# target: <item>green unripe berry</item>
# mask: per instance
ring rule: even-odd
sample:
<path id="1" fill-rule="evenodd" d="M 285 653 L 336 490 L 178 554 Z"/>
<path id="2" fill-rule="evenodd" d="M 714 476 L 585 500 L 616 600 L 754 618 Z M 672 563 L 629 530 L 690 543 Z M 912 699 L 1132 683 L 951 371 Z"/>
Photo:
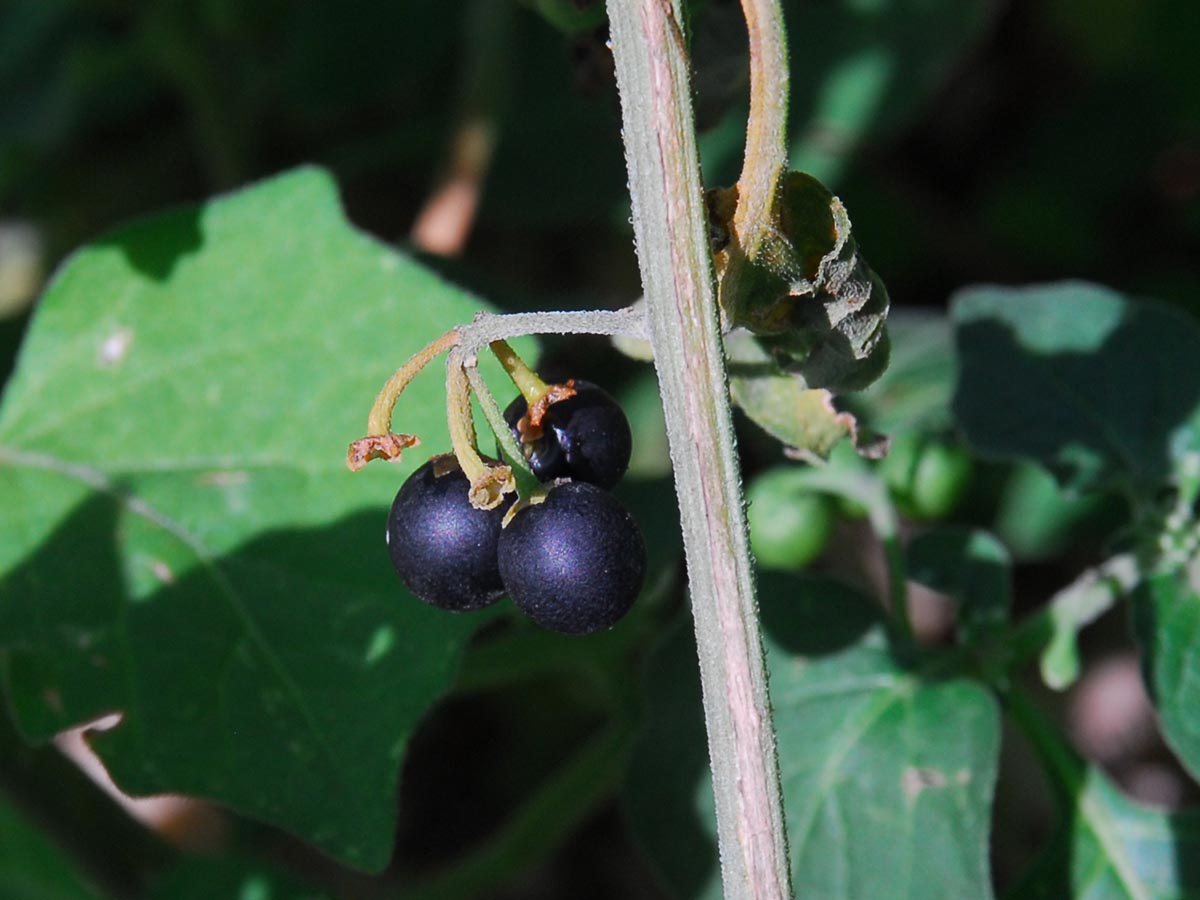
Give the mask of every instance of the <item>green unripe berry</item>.
<path id="1" fill-rule="evenodd" d="M 964 497 L 972 479 L 974 466 L 967 450 L 957 443 L 927 434 L 909 433 L 895 439 L 882 465 L 882 474 L 899 510 L 911 518 L 921 520 L 934 520 L 943 518 L 955 510 Z"/>
<path id="2" fill-rule="evenodd" d="M 749 529 L 752 549 L 760 565 L 766 568 L 793 570 L 806 566 L 822 553 L 831 535 L 835 521 L 836 503 L 830 496 L 813 490 L 796 477 L 800 470 L 788 467 L 781 467 L 765 472 L 754 480 L 747 490 Z"/>

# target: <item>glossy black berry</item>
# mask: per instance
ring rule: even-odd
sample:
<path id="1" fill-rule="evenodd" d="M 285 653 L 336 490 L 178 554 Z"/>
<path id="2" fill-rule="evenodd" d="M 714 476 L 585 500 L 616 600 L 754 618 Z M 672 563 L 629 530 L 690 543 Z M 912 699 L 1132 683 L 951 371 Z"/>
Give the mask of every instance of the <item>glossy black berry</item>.
<path id="1" fill-rule="evenodd" d="M 514 603 L 542 627 L 565 634 L 586 634 L 610 628 L 628 611 L 641 589 L 645 571 L 645 544 L 636 523 L 618 500 L 600 488 L 583 482 L 565 482 L 551 489 L 543 502 L 519 510 L 500 534 L 499 561 L 501 577 Z"/>
<path id="2" fill-rule="evenodd" d="M 540 423 L 541 435 L 535 440 L 526 444 L 518 423 L 528 412 L 526 400 L 520 395 L 505 409 L 505 418 L 522 448 L 534 473 L 542 482 L 565 478 L 597 485 L 606 489 L 615 486 L 628 467 L 632 448 L 630 425 L 622 409 L 608 393 L 590 382 L 574 380 L 575 395 L 549 405 Z"/>
<path id="3" fill-rule="evenodd" d="M 512 497 L 492 511 L 473 508 L 468 499 L 468 480 L 452 457 L 435 457 L 414 472 L 401 487 L 391 507 L 386 534 L 390 557 L 402 581 L 419 598 L 430 605 L 452 611 L 476 610 L 497 601 L 505 593 L 497 563 L 497 548 L 503 516 L 513 501 Z"/>

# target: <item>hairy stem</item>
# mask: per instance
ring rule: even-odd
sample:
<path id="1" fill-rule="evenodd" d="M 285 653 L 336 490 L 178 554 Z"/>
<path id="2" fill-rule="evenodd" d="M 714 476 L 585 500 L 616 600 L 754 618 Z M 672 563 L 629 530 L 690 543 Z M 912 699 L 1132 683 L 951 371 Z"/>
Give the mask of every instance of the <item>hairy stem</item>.
<path id="1" fill-rule="evenodd" d="M 668 0 L 608 0 L 610 30 L 621 102 L 635 236 L 646 302 L 648 324 L 663 401 L 680 510 L 698 649 L 713 777 L 722 876 L 727 900 L 791 896 L 779 777 L 727 387 L 688 79 L 690 71 L 679 26 L 679 8 Z"/>
<path id="2" fill-rule="evenodd" d="M 787 52 L 782 11 L 778 0 L 741 0 L 749 37 L 750 63 L 750 106 L 743 166 L 738 183 L 738 205 L 732 222 L 739 246 L 748 257 L 754 257 L 765 230 L 771 226 L 772 210 L 780 178 L 788 165 L 786 135 L 789 81 Z"/>

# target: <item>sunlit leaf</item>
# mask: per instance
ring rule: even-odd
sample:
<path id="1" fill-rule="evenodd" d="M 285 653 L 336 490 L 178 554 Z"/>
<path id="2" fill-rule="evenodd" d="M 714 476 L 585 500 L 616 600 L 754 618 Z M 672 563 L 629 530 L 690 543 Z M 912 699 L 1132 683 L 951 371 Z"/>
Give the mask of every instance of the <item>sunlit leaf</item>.
<path id="1" fill-rule="evenodd" d="M 0 650 L 6 688 L 18 726 L 29 739 L 43 741 L 66 727 L 117 711 L 123 720 L 92 741 L 118 783 L 134 795 L 167 792 L 203 795 L 287 829 L 357 867 L 380 868 L 391 854 L 397 772 L 407 739 L 427 707 L 450 683 L 460 648 L 481 619 L 440 613 L 408 596 L 391 571 L 383 540 L 385 511 L 402 479 L 429 454 L 447 449 L 442 386 L 436 371 L 421 376 L 398 404 L 396 426 L 427 441 L 398 467 L 378 463 L 353 476 L 345 468 L 346 445 L 362 433 L 373 394 L 396 366 L 428 340 L 472 315 L 480 303 L 347 225 L 328 175 L 300 170 L 223 198 L 133 225 L 78 252 L 55 278 L 39 307 L 0 413 Z"/>

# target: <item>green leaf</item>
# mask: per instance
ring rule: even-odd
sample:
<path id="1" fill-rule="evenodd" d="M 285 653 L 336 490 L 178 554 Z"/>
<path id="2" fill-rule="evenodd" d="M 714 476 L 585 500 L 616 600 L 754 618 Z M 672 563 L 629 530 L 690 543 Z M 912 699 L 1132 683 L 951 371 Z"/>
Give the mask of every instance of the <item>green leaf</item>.
<path id="1" fill-rule="evenodd" d="M 909 578 L 952 596 L 958 601 L 960 612 L 960 638 L 970 645 L 997 634 L 1007 626 L 1012 600 L 1011 561 L 1007 550 L 995 537 L 983 531 L 949 527 L 921 534 L 907 548 Z"/>
<path id="2" fill-rule="evenodd" d="M 173 792 L 206 796 L 291 831 L 354 866 L 378 870 L 391 856 L 397 772 L 407 739 L 430 704 L 448 687 L 464 642 L 481 619 L 441 614 L 410 597 L 394 578 L 382 540 L 386 508 L 403 478 L 430 453 L 448 448 L 439 368 L 419 377 L 397 407 L 396 429 L 423 435 L 427 445 L 396 467 L 378 464 L 352 476 L 344 465 L 347 443 L 360 436 L 373 395 L 394 368 L 427 341 L 472 315 L 480 303 L 346 224 L 330 177 L 305 168 L 220 199 L 135 224 L 76 253 L 43 297 L 0 413 L 0 653 L 7 692 L 19 729 L 35 742 L 112 711 L 122 713 L 121 724 L 93 740 L 116 782 L 133 795 Z"/>
<path id="3" fill-rule="evenodd" d="M 1170 813 L 1141 806 L 1128 799 L 1098 768 L 1084 763 L 1061 743 L 1061 737 L 1037 714 L 1031 715 L 1026 700 L 1014 695 L 1010 708 L 1034 745 L 1052 779 L 1060 807 L 1060 823 L 1049 844 L 1026 876 L 1004 895 L 1011 900 L 1059 900 L 1066 897 L 1123 900 L 1192 900 L 1200 896 L 1200 871 L 1194 863 L 1200 856 L 1200 811 L 1192 810 Z"/>
<path id="4" fill-rule="evenodd" d="M 865 456 L 874 457 L 883 451 L 883 445 L 873 434 L 860 433 L 855 415 L 835 408 L 833 395 L 826 389 L 808 389 L 800 376 L 779 371 L 771 356 L 749 332 L 736 330 L 725 337 L 726 350 L 729 360 L 730 393 L 733 402 L 764 430 L 804 457 L 827 459 L 834 448 L 843 438 L 850 437 L 856 448 Z"/>
<path id="5" fill-rule="evenodd" d="M 1173 814 L 1136 805 L 1123 795 L 1098 768 L 1088 767 L 1084 771 L 1084 781 L 1067 822 L 1029 876 L 1005 896 L 1014 900 L 1060 900 L 1065 897 L 1100 898 L 1107 900 L 1170 900 L 1200 897 L 1200 874 L 1192 862 L 1200 856 L 1200 813 L 1192 811 Z"/>
<path id="6" fill-rule="evenodd" d="M 898 430 L 939 431 L 949 426 L 951 393 L 957 369 L 949 320 L 944 315 L 894 308 L 889 314 L 887 326 L 891 344 L 888 367 L 875 382 L 865 389 L 846 398 L 847 406 L 873 428 L 888 434 Z"/>
<path id="7" fill-rule="evenodd" d="M 906 666 L 893 655 L 873 603 L 833 581 L 772 576 L 761 579 L 760 592 L 794 882 L 806 895 L 823 898 L 990 897 L 987 834 L 999 741 L 999 718 L 995 701 L 982 685 L 927 668 Z M 720 898 L 710 783 L 694 649 L 688 630 L 680 629 L 659 649 L 648 670 L 649 718 L 630 773 L 626 802 L 637 836 L 679 898 Z"/>
<path id="8" fill-rule="evenodd" d="M 1200 682 L 1196 677 L 1200 663 L 1200 570 L 1194 562 L 1191 568 L 1157 575 L 1143 582 L 1134 594 L 1134 614 L 1135 628 L 1144 653 L 1143 666 L 1150 694 L 1157 708 L 1165 739 L 1194 777 L 1200 779 L 1200 721 L 1195 713 L 1200 707 Z"/>
<path id="9" fill-rule="evenodd" d="M 236 858 L 183 858 L 157 879 L 148 894 L 149 900 L 210 900 L 214 898 L 236 898 L 240 900 L 315 900 L 330 897 L 329 893 L 306 886 L 297 880 L 253 861 Z"/>
<path id="10" fill-rule="evenodd" d="M 96 900 L 103 895 L 93 889 L 75 869 L 74 864 L 61 849 L 34 827 L 0 794 L 0 895 L 9 900 Z"/>
<path id="11" fill-rule="evenodd" d="M 1023 562 L 1038 562 L 1052 559 L 1066 553 L 1070 547 L 1098 541 L 1105 533 L 1125 521 L 1126 517 L 1115 496 L 1093 493 L 1081 493 L 1064 490 L 1044 468 L 1031 462 L 1014 465 L 1003 486 L 992 527 L 1017 560 Z"/>
<path id="12" fill-rule="evenodd" d="M 1031 459 L 1046 465 L 1063 481 L 1081 488 L 1123 481 L 1150 492 L 1168 477 L 1175 462 L 1200 442 L 1200 326 L 1184 315 L 1166 307 L 1131 301 L 1103 287 L 1080 282 L 1065 282 L 1022 288 L 978 287 L 960 291 L 951 304 L 961 366 L 953 409 L 968 439 L 982 454 L 1009 459 Z"/>
<path id="13" fill-rule="evenodd" d="M 598 28 L 605 20 L 605 6 L 600 0 L 537 0 L 521 0 L 522 3 L 533 8 L 552 25 L 565 34 L 574 35 Z"/>

